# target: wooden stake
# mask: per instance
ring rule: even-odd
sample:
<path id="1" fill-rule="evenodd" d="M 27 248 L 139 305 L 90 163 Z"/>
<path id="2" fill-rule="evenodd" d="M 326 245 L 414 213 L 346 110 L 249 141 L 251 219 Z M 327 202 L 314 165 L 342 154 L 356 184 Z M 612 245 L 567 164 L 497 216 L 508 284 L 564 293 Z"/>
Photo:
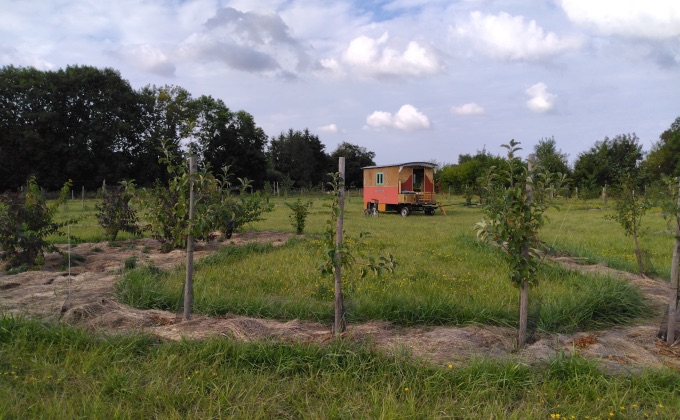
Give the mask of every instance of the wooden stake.
<path id="1" fill-rule="evenodd" d="M 196 156 L 189 156 L 189 171 L 190 177 L 189 184 L 190 188 L 189 205 L 189 218 L 187 240 L 187 251 L 186 274 L 184 293 L 184 312 L 183 321 L 189 321 L 191 317 L 191 309 L 193 298 L 193 263 L 194 239 L 191 231 L 193 226 L 194 210 L 194 175 L 196 172 Z"/>
<path id="2" fill-rule="evenodd" d="M 336 230 L 335 249 L 334 267 L 335 271 L 335 310 L 334 329 L 336 336 L 345 331 L 345 327 L 343 320 L 344 305 L 342 291 L 342 277 L 341 266 L 342 256 L 341 249 L 343 241 L 344 204 L 345 174 L 345 157 L 339 157 L 339 171 L 340 176 L 339 183 L 339 198 L 338 202 L 339 208 L 339 212 L 337 216 Z"/>
<path id="3" fill-rule="evenodd" d="M 523 348 L 526 342 L 528 318 L 528 301 L 529 279 L 523 279 L 520 285 L 519 325 L 518 334 L 518 347 Z M 533 195 L 533 189 L 531 183 L 526 183 L 526 197 L 525 201 L 527 206 L 531 206 Z M 530 176 L 533 169 L 534 157 L 532 153 L 528 158 L 528 171 Z M 528 260 L 529 257 L 529 249 L 527 245 L 523 246 L 522 253 Z"/>
<path id="4" fill-rule="evenodd" d="M 666 339 L 668 344 L 673 344 L 675 340 L 675 329 L 678 312 L 678 292 L 680 281 L 680 272 L 679 268 L 680 252 L 680 214 L 677 212 L 680 212 L 680 181 L 679 179 L 678 194 L 678 198 L 675 219 L 675 238 L 672 261 L 670 285 L 671 285 L 671 290 L 669 298 L 669 306 L 667 330 L 667 335 Z"/>

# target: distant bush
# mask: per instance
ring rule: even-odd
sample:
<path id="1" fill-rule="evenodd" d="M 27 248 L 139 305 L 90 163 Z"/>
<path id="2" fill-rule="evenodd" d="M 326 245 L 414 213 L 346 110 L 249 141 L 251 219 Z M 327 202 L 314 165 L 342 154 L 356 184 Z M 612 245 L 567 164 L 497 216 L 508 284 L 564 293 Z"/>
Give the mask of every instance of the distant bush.
<path id="1" fill-rule="evenodd" d="M 131 196 L 126 192 L 111 188 L 103 191 L 101 203 L 95 206 L 97 211 L 96 216 L 100 225 L 105 231 L 108 240 L 115 241 L 119 232 L 122 231 L 137 235 L 141 234 L 141 228 L 137 225 L 138 219 L 135 211 L 130 207 L 129 203 Z"/>

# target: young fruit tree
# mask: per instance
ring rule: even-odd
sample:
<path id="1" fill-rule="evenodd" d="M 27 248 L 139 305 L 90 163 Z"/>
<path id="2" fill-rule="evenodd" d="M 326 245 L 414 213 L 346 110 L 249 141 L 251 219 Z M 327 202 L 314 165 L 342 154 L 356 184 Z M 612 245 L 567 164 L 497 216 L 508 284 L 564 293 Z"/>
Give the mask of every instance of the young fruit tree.
<path id="1" fill-rule="evenodd" d="M 355 268 L 359 268 L 361 277 L 366 276 L 370 271 L 379 276 L 385 271 L 392 272 L 398 263 L 391 254 L 377 258 L 371 256 L 367 256 L 363 253 L 361 239 L 369 234 L 365 232 L 361 232 L 358 242 L 344 234 L 343 226 L 344 222 L 344 181 L 341 175 L 344 162 L 339 165 L 341 170 L 336 173 L 329 173 L 333 180 L 328 183 L 332 192 L 332 202 L 327 206 L 330 210 L 330 216 L 326 223 L 326 227 L 322 242 L 324 260 L 319 269 L 322 275 L 334 275 L 335 293 L 334 322 L 333 330 L 337 336 L 346 330 L 345 304 L 342 286 L 343 274 L 351 273 Z M 339 161 L 344 161 L 344 157 L 340 157 Z"/>
<path id="2" fill-rule="evenodd" d="M 263 213 L 271 211 L 274 207 L 258 192 L 249 192 L 251 183 L 247 178 L 239 179 L 241 185 L 238 189 L 238 194 L 232 193 L 232 185 L 229 179 L 229 167 L 223 168 L 222 173 L 216 176 L 205 166 L 198 168 L 196 174 L 190 174 L 188 166 L 181 160 L 180 152 L 164 142 L 162 151 L 164 155 L 159 162 L 166 166 L 169 178 L 167 184 L 157 180 L 152 188 L 137 188 L 132 181 L 125 183 L 126 191 L 132 198 L 142 219 L 146 221 L 146 227 L 153 238 L 161 241 L 164 252 L 185 247 L 189 226 L 190 182 L 194 187 L 196 196 L 195 209 L 195 219 L 191 224 L 191 235 L 198 240 L 209 240 L 215 231 L 220 231 L 229 239 L 233 232 L 248 223 L 258 220 Z"/>
<path id="3" fill-rule="evenodd" d="M 49 205 L 34 177 L 30 177 L 24 191 L 13 193 L 8 191 L 0 196 L 0 259 L 7 261 L 7 268 L 17 272 L 42 266 L 45 252 L 60 252 L 56 246 L 45 239 L 50 235 L 66 235 L 60 228 L 76 223 L 79 219 L 71 219 L 61 222 L 55 222 L 54 217 L 59 207 L 66 201 L 67 195 L 64 191 L 68 192 L 71 186 L 71 180 L 65 183 L 61 194 L 56 202 Z"/>
<path id="4" fill-rule="evenodd" d="M 529 285 L 536 284 L 536 275 L 540 262 L 539 250 L 542 245 L 538 235 L 540 227 L 545 223 L 544 213 L 552 204 L 552 200 L 565 182 L 567 176 L 558 173 L 553 174 L 539 167 L 533 168 L 533 155 L 527 164 L 514 154 L 521 149 L 518 142 L 511 140 L 509 144 L 501 146 L 509 150 L 503 166 L 490 168 L 484 181 L 485 197 L 483 208 L 484 219 L 476 225 L 478 238 L 498 245 L 503 251 L 510 268 L 510 278 L 514 285 L 520 289 L 518 347 L 523 347 L 526 342 L 528 315 L 528 297 Z"/>
<path id="5" fill-rule="evenodd" d="M 675 332 L 678 313 L 678 303 L 680 296 L 678 293 L 680 284 L 680 271 L 679 267 L 680 263 L 680 176 L 676 187 L 674 180 L 668 180 L 669 188 L 671 192 L 670 196 L 671 200 L 664 200 L 663 210 L 664 216 L 671 222 L 674 235 L 674 244 L 672 256 L 671 277 L 670 281 L 671 289 L 669 299 L 668 319 L 666 335 L 666 341 L 670 346 L 675 342 L 676 336 Z"/>
<path id="6" fill-rule="evenodd" d="M 635 189 L 635 177 L 629 174 L 622 177 L 622 188 L 621 195 L 614 206 L 615 214 L 604 217 L 618 222 L 624 230 L 626 236 L 632 236 L 634 241 L 636 261 L 637 261 L 639 273 L 645 275 L 652 267 L 646 267 L 642 251 L 639 244 L 640 228 L 643 217 L 650 206 L 648 200 Z"/>

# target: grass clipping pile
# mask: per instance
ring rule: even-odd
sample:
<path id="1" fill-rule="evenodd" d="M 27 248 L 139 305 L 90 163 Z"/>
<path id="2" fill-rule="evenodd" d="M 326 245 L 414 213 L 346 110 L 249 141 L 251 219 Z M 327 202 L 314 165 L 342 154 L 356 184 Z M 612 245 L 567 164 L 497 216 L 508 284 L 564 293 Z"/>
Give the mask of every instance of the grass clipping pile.
<path id="1" fill-rule="evenodd" d="M 84 261 L 73 261 L 70 272 L 65 269 L 62 255 L 48 254 L 43 270 L 0 277 L 0 313 L 29 317 L 83 326 L 104 333 L 123 333 L 138 330 L 166 340 L 195 339 L 220 336 L 246 341 L 270 338 L 290 341 L 325 342 L 331 338 L 330 325 L 298 320 L 283 321 L 235 316 L 212 317 L 194 316 L 191 321 L 182 322 L 175 313 L 158 310 L 140 310 L 117 302 L 114 286 L 126 261 L 134 257 L 139 265 L 151 263 L 160 268 L 171 268 L 185 261 L 186 253 L 181 250 L 161 254 L 159 243 L 151 238 L 124 242 L 114 248 L 105 242 L 72 246 L 71 254 L 84 256 Z M 386 322 L 372 322 L 350 325 L 344 338 L 368 340 L 385 352 L 407 352 L 415 357 L 440 365 L 462 365 L 472 358 L 514 358 L 531 365 L 543 363 L 562 352 L 579 354 L 584 357 L 599 360 L 602 367 L 612 371 L 638 371 L 643 368 L 656 368 L 667 366 L 680 369 L 680 346 L 669 346 L 657 338 L 660 323 L 667 308 L 669 285 L 663 281 L 638 276 L 599 265 L 580 265 L 567 258 L 560 258 L 558 262 L 573 270 L 597 272 L 623 278 L 637 285 L 647 297 L 652 309 L 649 318 L 632 325 L 570 335 L 556 334 L 540 334 L 520 352 L 514 352 L 515 329 L 489 326 L 441 327 L 430 326 L 398 327 Z M 256 242 L 283 244 L 293 235 L 267 232 L 247 232 L 234 235 L 230 241 L 197 244 L 194 256 L 199 258 L 221 247 Z"/>

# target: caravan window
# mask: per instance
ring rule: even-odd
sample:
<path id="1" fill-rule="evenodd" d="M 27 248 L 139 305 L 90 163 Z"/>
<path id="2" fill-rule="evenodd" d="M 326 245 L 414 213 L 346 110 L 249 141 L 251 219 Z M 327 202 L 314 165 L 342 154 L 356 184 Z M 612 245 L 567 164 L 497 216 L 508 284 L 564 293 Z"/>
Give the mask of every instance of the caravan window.
<path id="1" fill-rule="evenodd" d="M 384 173 L 382 172 L 377 172 L 376 175 L 376 185 L 383 185 L 384 183 Z"/>

